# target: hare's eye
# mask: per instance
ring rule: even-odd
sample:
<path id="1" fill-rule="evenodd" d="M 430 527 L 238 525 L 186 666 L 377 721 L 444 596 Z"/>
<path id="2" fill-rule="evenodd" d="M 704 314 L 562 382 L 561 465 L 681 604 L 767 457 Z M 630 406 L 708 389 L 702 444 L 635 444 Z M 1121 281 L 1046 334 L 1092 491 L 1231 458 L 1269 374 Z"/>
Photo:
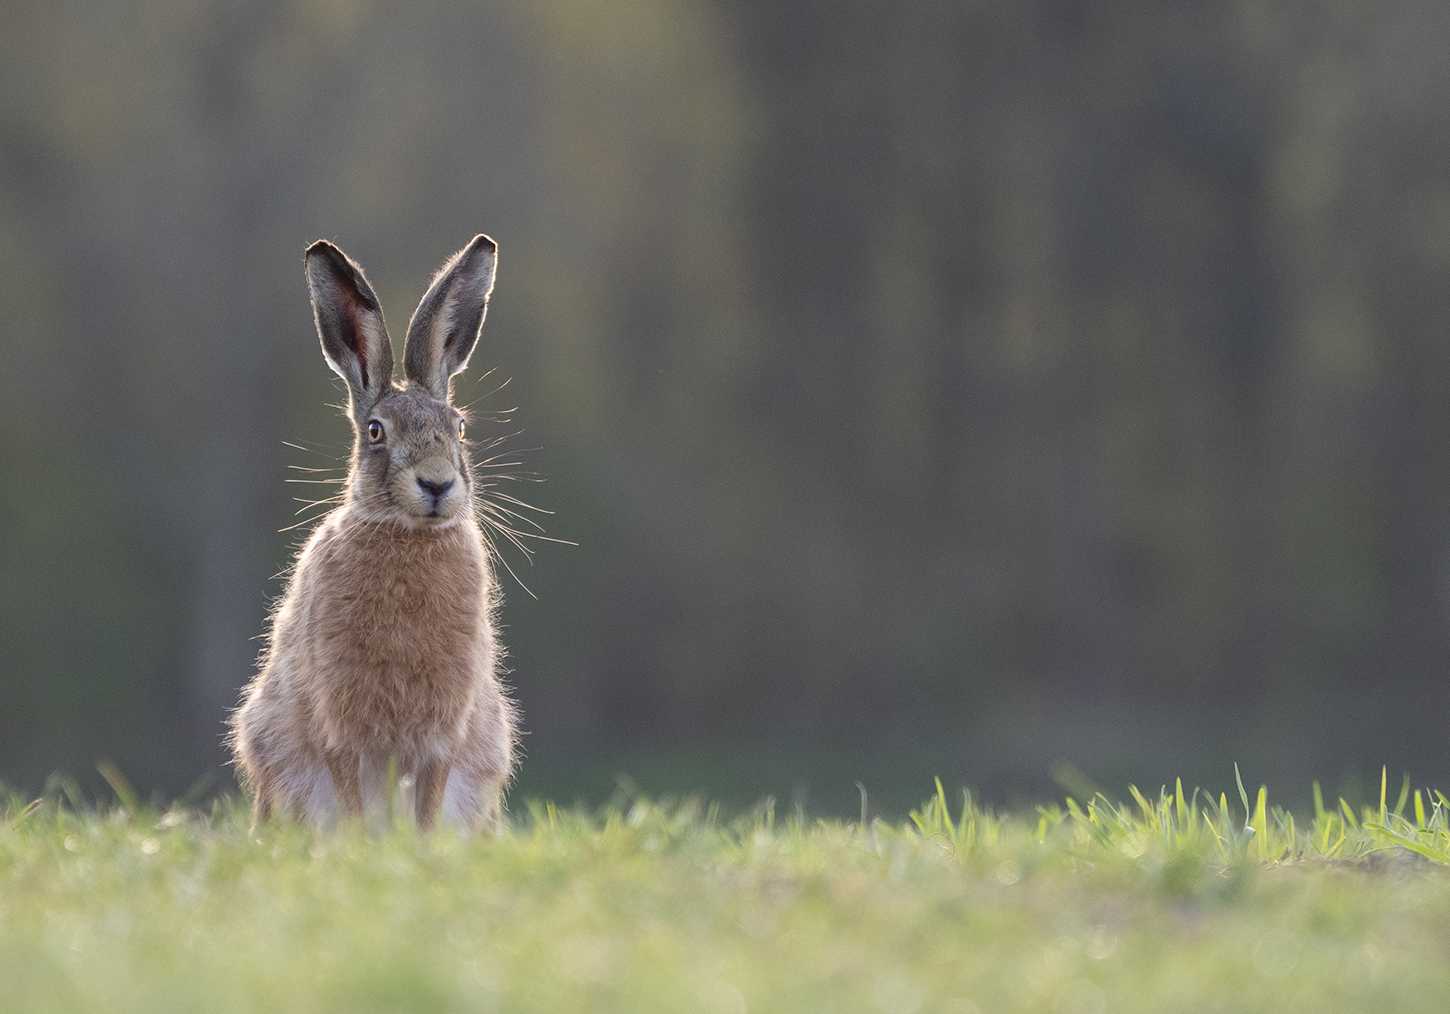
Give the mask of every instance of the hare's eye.
<path id="1" fill-rule="evenodd" d="M 458 437 L 460 441 L 465 440 L 465 425 L 464 421 L 460 420 L 458 426 Z"/>
<path id="2" fill-rule="evenodd" d="M 384 429 L 382 423 L 377 420 L 371 420 L 368 426 L 368 433 L 370 441 L 375 443 L 379 442 L 383 439 Z"/>

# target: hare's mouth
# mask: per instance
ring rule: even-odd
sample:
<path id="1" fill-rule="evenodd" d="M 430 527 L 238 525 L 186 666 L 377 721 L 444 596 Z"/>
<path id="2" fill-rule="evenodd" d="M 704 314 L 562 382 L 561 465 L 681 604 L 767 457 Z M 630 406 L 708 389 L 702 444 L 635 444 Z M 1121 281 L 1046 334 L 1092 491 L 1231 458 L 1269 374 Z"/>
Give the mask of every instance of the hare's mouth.
<path id="1" fill-rule="evenodd" d="M 454 505 L 447 503 L 441 503 L 430 505 L 421 505 L 412 512 L 413 523 L 424 528 L 434 528 L 449 525 L 457 519 L 458 511 L 453 509 Z"/>
<path id="2" fill-rule="evenodd" d="M 415 509 L 396 512 L 393 516 L 393 521 L 402 527 L 417 532 L 426 532 L 440 530 L 453 526 L 458 520 L 457 513 L 438 508 L 427 509 L 421 506 Z"/>

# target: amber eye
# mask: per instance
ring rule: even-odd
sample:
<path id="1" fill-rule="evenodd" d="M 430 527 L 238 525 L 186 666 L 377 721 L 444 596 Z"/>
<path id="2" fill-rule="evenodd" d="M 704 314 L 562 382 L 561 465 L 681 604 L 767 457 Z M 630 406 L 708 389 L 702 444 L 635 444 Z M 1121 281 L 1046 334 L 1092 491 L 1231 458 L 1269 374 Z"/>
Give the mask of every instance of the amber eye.
<path id="1" fill-rule="evenodd" d="M 368 433 L 370 441 L 374 443 L 380 442 L 383 438 L 384 430 L 382 423 L 377 420 L 371 420 L 368 426 Z"/>
<path id="2" fill-rule="evenodd" d="M 465 440 L 465 424 L 463 420 L 460 420 L 458 427 L 458 436 L 460 441 Z"/>

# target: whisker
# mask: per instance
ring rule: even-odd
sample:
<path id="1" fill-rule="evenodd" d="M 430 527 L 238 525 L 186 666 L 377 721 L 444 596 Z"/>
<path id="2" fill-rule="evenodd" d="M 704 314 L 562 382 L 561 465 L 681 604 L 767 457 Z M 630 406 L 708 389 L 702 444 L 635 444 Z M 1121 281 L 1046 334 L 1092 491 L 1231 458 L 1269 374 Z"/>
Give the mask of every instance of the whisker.
<path id="1" fill-rule="evenodd" d="M 538 450 L 536 449 L 512 449 L 482 460 L 476 463 L 476 467 L 486 467 L 497 461 L 499 458 L 518 455 L 525 453 L 529 450 Z M 483 448 L 485 450 L 489 450 L 502 441 L 494 441 L 489 447 Z M 511 464 L 521 464 L 521 462 L 514 462 Z"/>
<path id="2" fill-rule="evenodd" d="M 328 498 L 321 500 L 307 500 L 303 498 L 294 497 L 293 500 L 297 502 L 301 502 L 305 505 L 294 512 L 294 517 L 303 513 L 311 508 L 342 503 L 341 499 Z"/>
<path id="3" fill-rule="evenodd" d="M 501 435 L 480 443 L 476 445 L 479 451 L 489 451 L 499 446 L 512 437 L 519 435 L 524 431 L 520 430 L 513 433 Z M 515 454 L 520 452 L 511 448 L 506 454 Z"/>
<path id="4" fill-rule="evenodd" d="M 470 407 L 478 401 L 484 400 L 493 396 L 501 391 L 511 383 L 512 377 L 506 379 L 490 392 L 473 399 L 463 406 L 465 410 Z M 494 367 L 482 376 L 475 382 L 475 386 L 488 376 L 496 371 L 498 367 Z M 516 407 L 515 409 L 497 410 L 495 411 L 511 412 L 516 411 Z"/>
<path id="5" fill-rule="evenodd" d="M 288 532 L 315 522 L 326 515 L 327 511 L 318 516 L 304 519 L 292 525 L 277 530 L 279 534 Z"/>
<path id="6" fill-rule="evenodd" d="M 487 506 L 493 506 L 496 510 L 496 505 L 486 505 L 486 513 L 485 522 L 497 530 L 517 537 L 549 542 L 566 545 L 577 546 L 578 544 L 570 541 L 535 533 L 517 530 L 498 519 Z M 515 543 L 526 553 L 532 556 L 532 551 L 521 544 Z"/>
<path id="7" fill-rule="evenodd" d="M 532 591 L 518 576 L 506 559 L 497 549 L 493 542 L 485 533 L 485 540 L 489 545 L 491 551 L 491 555 L 500 562 L 519 586 L 528 594 L 537 601 L 538 597 Z"/>
<path id="8" fill-rule="evenodd" d="M 498 504 L 485 501 L 482 508 L 492 515 L 509 517 L 528 525 L 541 533 L 546 530 L 536 521 Z"/>
<path id="9" fill-rule="evenodd" d="M 497 371 L 500 367 L 494 366 L 472 380 L 467 393 L 464 397 L 471 397 L 481 383 L 486 379 Z M 462 406 L 465 410 L 469 406 Z"/>
<path id="10" fill-rule="evenodd" d="M 318 454 L 319 456 L 332 457 L 323 451 L 308 447 L 286 440 L 282 440 L 281 443 L 285 446 L 307 453 Z M 319 444 L 316 446 L 332 450 L 346 450 L 337 445 Z M 336 457 L 331 460 L 339 460 Z"/>
<path id="11" fill-rule="evenodd" d="M 500 493 L 493 494 L 496 498 L 504 500 L 526 509 L 545 514 L 552 515 L 556 512 L 531 505 L 506 494 Z M 508 478 L 502 476 L 499 478 Z"/>
<path id="12" fill-rule="evenodd" d="M 541 532 L 545 531 L 542 527 L 532 520 L 500 506 L 485 502 L 479 505 L 483 511 L 493 517 L 497 517 L 501 520 L 506 517 L 515 519 L 520 522 L 527 524 Z"/>
<path id="13" fill-rule="evenodd" d="M 486 464 L 506 455 L 521 455 L 541 451 L 542 447 L 526 447 L 522 448 L 513 448 L 492 457 L 484 459 L 479 464 Z M 511 437 L 521 435 L 523 430 L 502 437 L 496 438 L 489 442 L 488 446 L 479 449 L 483 450 L 489 450 Z"/>
<path id="14" fill-rule="evenodd" d="M 523 553 L 531 567 L 533 563 L 533 552 L 517 539 L 516 534 L 506 527 L 492 522 L 485 522 L 489 527 L 511 543 Z"/>

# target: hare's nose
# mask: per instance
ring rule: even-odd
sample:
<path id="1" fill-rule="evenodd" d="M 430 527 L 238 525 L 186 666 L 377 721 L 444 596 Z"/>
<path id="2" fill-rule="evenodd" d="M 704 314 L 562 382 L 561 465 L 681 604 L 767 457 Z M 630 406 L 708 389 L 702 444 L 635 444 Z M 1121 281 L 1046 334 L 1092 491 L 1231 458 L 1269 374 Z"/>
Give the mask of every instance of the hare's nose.
<path id="1" fill-rule="evenodd" d="M 416 480 L 419 487 L 436 500 L 444 496 L 450 491 L 454 484 L 452 479 L 442 482 L 433 482 L 420 477 Z"/>

